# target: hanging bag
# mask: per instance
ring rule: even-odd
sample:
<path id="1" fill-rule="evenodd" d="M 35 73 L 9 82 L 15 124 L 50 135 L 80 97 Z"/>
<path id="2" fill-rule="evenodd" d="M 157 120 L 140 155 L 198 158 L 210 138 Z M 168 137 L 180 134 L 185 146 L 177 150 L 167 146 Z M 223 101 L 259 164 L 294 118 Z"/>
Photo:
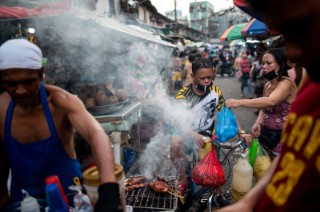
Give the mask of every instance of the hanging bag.
<path id="1" fill-rule="evenodd" d="M 216 150 L 212 147 L 211 151 L 203 158 L 200 161 L 194 168 L 191 175 L 192 179 L 192 181 L 199 185 L 206 187 L 217 189 L 221 187 L 221 186 L 225 184 L 226 180 L 222 167 L 217 157 Z"/>
<path id="2" fill-rule="evenodd" d="M 216 129 L 216 140 L 220 142 L 225 142 L 236 136 L 238 133 L 238 127 L 235 115 L 234 114 L 230 108 L 228 108 L 224 105 L 222 108 L 222 109 L 218 114 Z"/>
<path id="3" fill-rule="evenodd" d="M 256 156 L 259 143 L 259 142 L 258 138 L 252 138 L 252 141 L 249 147 L 248 153 L 249 155 L 249 162 L 253 169 L 254 165 L 254 164 Z"/>
<path id="4" fill-rule="evenodd" d="M 241 70 L 239 69 L 238 71 L 237 69 L 236 76 L 238 79 L 239 80 L 241 80 L 242 75 L 243 75 Z"/>
<path id="5" fill-rule="evenodd" d="M 258 181 L 261 179 L 261 178 L 269 168 L 271 164 L 271 161 L 269 156 L 265 149 L 263 148 L 259 142 L 258 142 L 255 159 L 253 168 L 253 172 L 257 182 Z"/>

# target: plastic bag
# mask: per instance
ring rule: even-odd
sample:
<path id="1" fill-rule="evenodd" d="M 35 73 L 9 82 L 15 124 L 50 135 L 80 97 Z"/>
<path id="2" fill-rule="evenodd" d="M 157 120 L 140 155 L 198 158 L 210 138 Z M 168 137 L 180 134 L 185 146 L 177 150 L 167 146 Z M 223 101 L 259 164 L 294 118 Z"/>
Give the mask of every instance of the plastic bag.
<path id="1" fill-rule="evenodd" d="M 235 115 L 234 114 L 231 109 L 226 107 L 227 106 L 223 106 L 221 111 L 218 114 L 216 129 L 216 140 L 220 142 L 225 142 L 230 139 L 234 137 L 238 134 L 238 127 Z"/>
<path id="2" fill-rule="evenodd" d="M 256 179 L 256 181 L 259 181 L 264 174 L 269 168 L 271 164 L 271 161 L 269 156 L 265 149 L 258 143 L 255 160 L 254 162 L 253 171 L 254 175 Z"/>
<path id="3" fill-rule="evenodd" d="M 192 181 L 199 185 L 206 187 L 218 189 L 219 188 L 223 185 L 225 184 L 226 180 L 222 167 L 217 157 L 216 151 L 213 147 L 210 152 L 202 159 L 199 162 L 194 168 L 192 171 Z"/>
<path id="4" fill-rule="evenodd" d="M 248 149 L 249 155 L 249 162 L 252 167 L 253 168 L 257 152 L 257 150 L 259 143 L 258 138 L 252 138 L 252 141 L 249 147 L 249 151 Z"/>
<path id="5" fill-rule="evenodd" d="M 236 73 L 236 78 L 237 76 L 238 80 L 241 80 L 242 75 L 243 75 L 241 70 L 238 70 Z"/>

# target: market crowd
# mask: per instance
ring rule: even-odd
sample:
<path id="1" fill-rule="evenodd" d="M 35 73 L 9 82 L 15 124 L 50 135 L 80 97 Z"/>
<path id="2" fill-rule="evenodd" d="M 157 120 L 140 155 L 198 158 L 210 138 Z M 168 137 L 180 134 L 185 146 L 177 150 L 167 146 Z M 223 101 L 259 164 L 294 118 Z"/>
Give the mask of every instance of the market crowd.
<path id="1" fill-rule="evenodd" d="M 314 53 L 320 48 L 320 1 L 316 0 L 303 1 L 277 0 L 248 0 L 256 11 L 263 16 L 270 28 L 283 34 L 287 44 L 283 47 L 269 49 L 258 55 L 244 51 L 233 53 L 228 50 L 211 51 L 208 49 L 173 52 L 170 65 L 169 91 L 178 102 L 187 102 L 191 113 L 199 114 L 190 124 L 190 128 L 174 127 L 171 132 L 172 137 L 170 154 L 173 162 L 180 174 L 179 183 L 180 194 L 184 195 L 187 186 L 185 145 L 189 143 L 200 148 L 205 145 L 204 136 L 215 133 L 216 115 L 225 106 L 229 108 L 248 107 L 257 109 L 257 118 L 249 133 L 241 133 L 241 123 L 238 123 L 238 136 L 243 137 L 249 146 L 252 138 L 258 138 L 260 144 L 266 151 L 273 162 L 260 180 L 245 196 L 235 203 L 218 211 L 319 211 L 318 195 L 320 191 L 320 165 L 319 116 L 320 112 L 319 101 L 320 65 L 318 55 Z M 80 99 L 61 88 L 43 83 L 42 52 L 37 46 L 23 39 L 14 39 L 6 42 L 0 47 L 0 74 L 1 78 L 0 111 L 0 210 L 9 204 L 22 200 L 21 190 L 26 187 L 31 195 L 41 199 L 45 197 L 45 178 L 49 175 L 56 174 L 60 176 L 62 185 L 67 194 L 72 193 L 67 186 L 73 183 L 75 177 L 81 178 L 80 164 L 76 159 L 73 133 L 75 129 L 90 144 L 94 158 L 100 174 L 99 197 L 95 205 L 95 211 L 122 211 L 124 206 L 120 202 L 119 186 L 114 175 L 114 161 L 110 139 L 100 125 L 86 109 Z M 215 74 L 225 75 L 228 60 L 231 60 L 240 81 L 239 87 L 242 95 L 237 99 L 224 99 L 223 92 L 214 84 Z M 10 169 L 12 176 L 10 196 L 6 185 Z M 245 87 L 247 87 L 248 96 L 246 96 Z"/>

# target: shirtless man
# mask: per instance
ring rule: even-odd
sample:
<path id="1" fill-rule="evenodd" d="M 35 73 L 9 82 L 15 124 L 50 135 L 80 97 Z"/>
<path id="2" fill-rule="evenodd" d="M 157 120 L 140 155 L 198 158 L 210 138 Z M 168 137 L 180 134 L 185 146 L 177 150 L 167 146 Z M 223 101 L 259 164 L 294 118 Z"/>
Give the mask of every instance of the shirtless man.
<path id="1" fill-rule="evenodd" d="M 74 129 L 87 140 L 91 146 L 94 158 L 100 174 L 99 198 L 96 204 L 96 211 L 121 211 L 119 189 L 114 173 L 114 161 L 110 139 L 96 120 L 87 111 L 79 98 L 58 87 L 42 84 L 43 70 L 41 65 L 42 55 L 41 50 L 35 45 L 24 39 L 15 39 L 5 42 L 0 48 L 0 79 L 5 91 L 0 96 L 0 199 L 0 211 L 8 204 L 21 201 L 22 197 L 21 189 L 27 190 L 30 195 L 40 199 L 45 199 L 45 178 L 51 175 L 58 175 L 67 197 L 71 192 L 67 187 L 73 184 L 73 177 L 82 178 L 80 165 L 76 158 L 73 133 Z M 7 184 L 9 168 L 12 174 L 10 198 L 8 194 Z M 69 202 L 73 203 L 71 198 Z"/>

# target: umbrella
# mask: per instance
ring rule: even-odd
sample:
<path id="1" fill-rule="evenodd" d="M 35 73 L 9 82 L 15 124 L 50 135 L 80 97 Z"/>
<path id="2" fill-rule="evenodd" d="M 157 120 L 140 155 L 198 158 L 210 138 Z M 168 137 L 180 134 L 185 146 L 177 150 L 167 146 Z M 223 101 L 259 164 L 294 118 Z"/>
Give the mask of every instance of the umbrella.
<path id="1" fill-rule="evenodd" d="M 243 45 L 246 43 L 242 40 L 234 40 L 232 41 L 231 41 L 229 45 L 231 47 L 239 45 L 237 46 L 242 45 Z"/>
<path id="2" fill-rule="evenodd" d="M 254 18 L 255 19 L 253 19 L 247 23 L 247 25 L 241 30 L 241 34 L 244 36 L 250 37 L 251 36 L 258 36 L 275 35 L 280 35 L 280 33 L 279 32 L 268 29 L 268 27 L 262 22 Z"/>
<path id="3" fill-rule="evenodd" d="M 241 31 L 244 27 L 246 24 L 247 23 L 243 23 L 241 24 L 237 24 L 230 27 L 224 32 L 220 38 L 221 41 L 228 41 L 240 39 L 243 39 L 243 37 L 241 33 Z"/>
<path id="4" fill-rule="evenodd" d="M 233 0 L 234 5 L 236 6 L 243 11 L 253 17 L 261 21 L 262 21 L 262 15 L 258 12 L 253 9 L 247 1 L 248 0 Z"/>
<path id="5" fill-rule="evenodd" d="M 266 25 L 262 22 L 254 18 L 246 24 L 244 28 L 241 30 L 241 34 L 244 36 L 262 35 L 268 34 L 268 30 Z"/>

